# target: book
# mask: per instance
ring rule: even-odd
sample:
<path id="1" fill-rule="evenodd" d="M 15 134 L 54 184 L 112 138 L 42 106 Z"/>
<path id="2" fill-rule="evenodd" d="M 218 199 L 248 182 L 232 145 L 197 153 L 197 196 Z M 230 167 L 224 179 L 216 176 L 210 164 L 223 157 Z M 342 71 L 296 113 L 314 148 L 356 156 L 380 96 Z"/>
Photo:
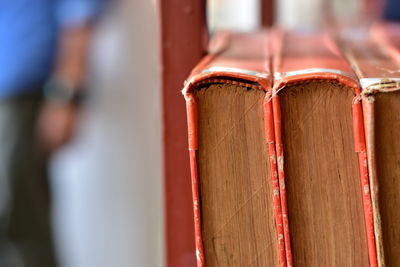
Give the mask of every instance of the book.
<path id="1" fill-rule="evenodd" d="M 189 148 L 191 162 L 196 243 L 197 266 L 286 266 L 286 258 L 282 227 L 281 202 L 279 192 L 274 141 L 269 139 L 265 131 L 272 122 L 271 117 L 265 119 L 264 110 L 272 107 L 266 101 L 266 92 L 270 90 L 271 82 L 270 60 L 268 32 L 263 31 L 256 33 L 248 33 L 224 34 L 217 38 L 212 53 L 202 60 L 185 83 L 184 94 L 187 105 Z"/>
<path id="2" fill-rule="evenodd" d="M 397 24 L 376 24 L 368 34 L 360 35 L 357 39 L 347 36 L 342 42 L 344 53 L 358 76 L 362 89 L 362 102 L 364 113 L 365 130 L 372 201 L 374 212 L 374 227 L 377 249 L 378 262 L 379 266 L 400 266 L 400 227 L 399 223 L 400 217 L 400 209 L 396 208 L 400 205 L 400 171 L 399 167 L 400 157 L 400 143 L 397 132 L 400 127 L 399 115 L 400 110 L 400 28 Z"/>
<path id="3" fill-rule="evenodd" d="M 197 266 L 361 266 L 377 266 L 380 261 L 380 229 L 376 222 L 380 215 L 374 191 L 377 187 L 375 183 L 370 185 L 370 175 L 374 177 L 369 147 L 368 127 L 364 122 L 371 118 L 363 108 L 364 97 L 358 78 L 343 54 L 350 55 L 346 46 L 337 43 L 330 35 L 322 32 L 289 32 L 276 28 L 271 32 L 222 34 L 216 39 L 210 53 L 195 68 L 185 83 L 183 94 L 186 100 L 196 242 Z"/>
<path id="4" fill-rule="evenodd" d="M 288 266 L 376 266 L 376 253 L 373 224 L 371 196 L 370 196 L 360 91 L 357 79 L 333 39 L 328 34 L 313 32 L 286 32 L 282 30 L 275 30 L 272 44 L 274 80 L 271 95 L 273 108 L 280 191 L 285 241 Z"/>

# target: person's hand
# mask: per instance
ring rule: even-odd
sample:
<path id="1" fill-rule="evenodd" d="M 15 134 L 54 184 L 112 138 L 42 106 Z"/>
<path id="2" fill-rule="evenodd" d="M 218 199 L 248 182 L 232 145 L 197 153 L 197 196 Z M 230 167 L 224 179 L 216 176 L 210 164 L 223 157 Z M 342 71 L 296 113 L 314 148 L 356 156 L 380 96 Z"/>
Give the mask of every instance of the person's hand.
<path id="1" fill-rule="evenodd" d="M 51 153 L 69 142 L 75 134 L 78 116 L 78 110 L 81 100 L 83 91 L 82 86 L 84 83 L 86 75 L 86 69 L 87 51 L 91 29 L 91 25 L 77 25 L 79 26 L 63 29 L 60 36 L 58 52 L 54 72 L 47 83 L 44 89 L 45 99 L 46 99 L 40 114 L 37 126 L 38 134 L 38 142 L 47 153 Z"/>
<path id="2" fill-rule="evenodd" d="M 50 101 L 44 103 L 44 105 L 39 115 L 38 122 L 38 134 L 38 143 L 41 145 L 45 152 L 50 154 L 64 145 L 68 143 L 72 139 L 75 134 L 77 124 L 78 116 L 78 111 L 77 106 L 71 103 L 59 104 L 61 103 L 53 103 Z"/>

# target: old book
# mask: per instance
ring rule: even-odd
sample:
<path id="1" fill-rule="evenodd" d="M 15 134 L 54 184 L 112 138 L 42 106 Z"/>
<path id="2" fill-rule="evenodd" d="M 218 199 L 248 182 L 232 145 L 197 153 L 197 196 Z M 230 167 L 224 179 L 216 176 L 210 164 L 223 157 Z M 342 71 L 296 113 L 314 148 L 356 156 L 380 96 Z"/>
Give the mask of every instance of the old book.
<path id="1" fill-rule="evenodd" d="M 376 266 L 376 253 L 373 229 L 371 201 L 370 197 L 362 113 L 359 86 L 356 78 L 335 44 L 329 36 L 319 33 L 292 33 L 276 30 L 272 39 L 274 82 L 271 98 L 273 109 L 280 192 L 288 266 Z"/>
<path id="2" fill-rule="evenodd" d="M 359 77 L 362 88 L 362 99 L 364 114 L 371 194 L 374 212 L 374 225 L 379 266 L 400 266 L 400 223 L 400 179 L 400 140 L 397 135 L 400 127 L 400 27 L 395 25 L 381 25 L 374 27 L 370 35 L 360 37 L 356 39 L 347 37 L 342 44 L 345 54 Z"/>
<path id="3" fill-rule="evenodd" d="M 264 107 L 270 111 L 271 105 L 265 103 L 266 92 L 270 90 L 271 84 L 268 36 L 266 32 L 248 34 L 227 34 L 217 39 L 218 47 L 197 66 L 187 81 L 183 93 L 187 102 L 189 147 L 191 162 L 197 257 L 197 266 L 286 266 L 286 258 L 282 226 L 281 205 L 276 171 L 275 150 L 272 134 L 266 136 L 265 125 L 272 124 L 271 116 L 264 119 Z"/>

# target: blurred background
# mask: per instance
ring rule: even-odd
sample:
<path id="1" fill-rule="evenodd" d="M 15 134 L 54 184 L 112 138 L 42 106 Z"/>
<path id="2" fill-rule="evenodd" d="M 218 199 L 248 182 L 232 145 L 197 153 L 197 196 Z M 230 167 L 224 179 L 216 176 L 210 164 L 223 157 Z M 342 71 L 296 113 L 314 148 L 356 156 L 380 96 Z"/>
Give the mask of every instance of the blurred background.
<path id="1" fill-rule="evenodd" d="M 162 107 L 160 71 L 160 37 L 159 10 L 157 1 L 141 0 L 115 0 L 109 6 L 96 25 L 89 50 L 88 83 L 91 93 L 82 113 L 76 134 L 72 141 L 54 154 L 51 161 L 51 176 L 50 183 L 53 194 L 53 219 L 57 253 L 63 267 L 149 267 L 165 265 L 164 203 L 162 144 Z M 274 8 L 277 23 L 289 28 L 315 28 L 326 23 L 328 16 L 347 25 L 358 25 L 364 15 L 365 0 L 279 0 Z M 220 29 L 230 29 L 249 31 L 260 27 L 260 2 L 256 0 L 209 0 L 207 9 L 209 29 L 214 32 Z M 371 9 L 367 20 L 374 21 L 383 9 Z M 177 96 L 181 88 L 176 88 Z"/>
<path id="2" fill-rule="evenodd" d="M 163 266 L 163 224 L 161 142 L 161 98 L 159 82 L 160 67 L 157 10 L 151 1 L 118 0 L 111 3 L 96 26 L 90 51 L 89 74 L 89 85 L 92 92 L 87 104 L 83 111 L 79 129 L 72 143 L 57 153 L 52 163 L 52 187 L 54 191 L 54 216 L 58 253 L 64 267 L 96 267 Z"/>

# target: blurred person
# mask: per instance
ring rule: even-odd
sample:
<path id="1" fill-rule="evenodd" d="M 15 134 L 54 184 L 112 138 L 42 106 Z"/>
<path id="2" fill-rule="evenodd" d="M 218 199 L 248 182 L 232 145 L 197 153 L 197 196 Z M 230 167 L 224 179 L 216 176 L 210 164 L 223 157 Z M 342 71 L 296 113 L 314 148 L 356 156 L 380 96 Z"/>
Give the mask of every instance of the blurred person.
<path id="1" fill-rule="evenodd" d="M 58 267 L 54 251 L 49 211 L 51 199 L 47 183 L 47 163 L 51 154 L 70 140 L 73 135 L 86 74 L 86 60 L 88 44 L 94 21 L 104 8 L 105 0 L 0 0 L 0 267 Z"/>

